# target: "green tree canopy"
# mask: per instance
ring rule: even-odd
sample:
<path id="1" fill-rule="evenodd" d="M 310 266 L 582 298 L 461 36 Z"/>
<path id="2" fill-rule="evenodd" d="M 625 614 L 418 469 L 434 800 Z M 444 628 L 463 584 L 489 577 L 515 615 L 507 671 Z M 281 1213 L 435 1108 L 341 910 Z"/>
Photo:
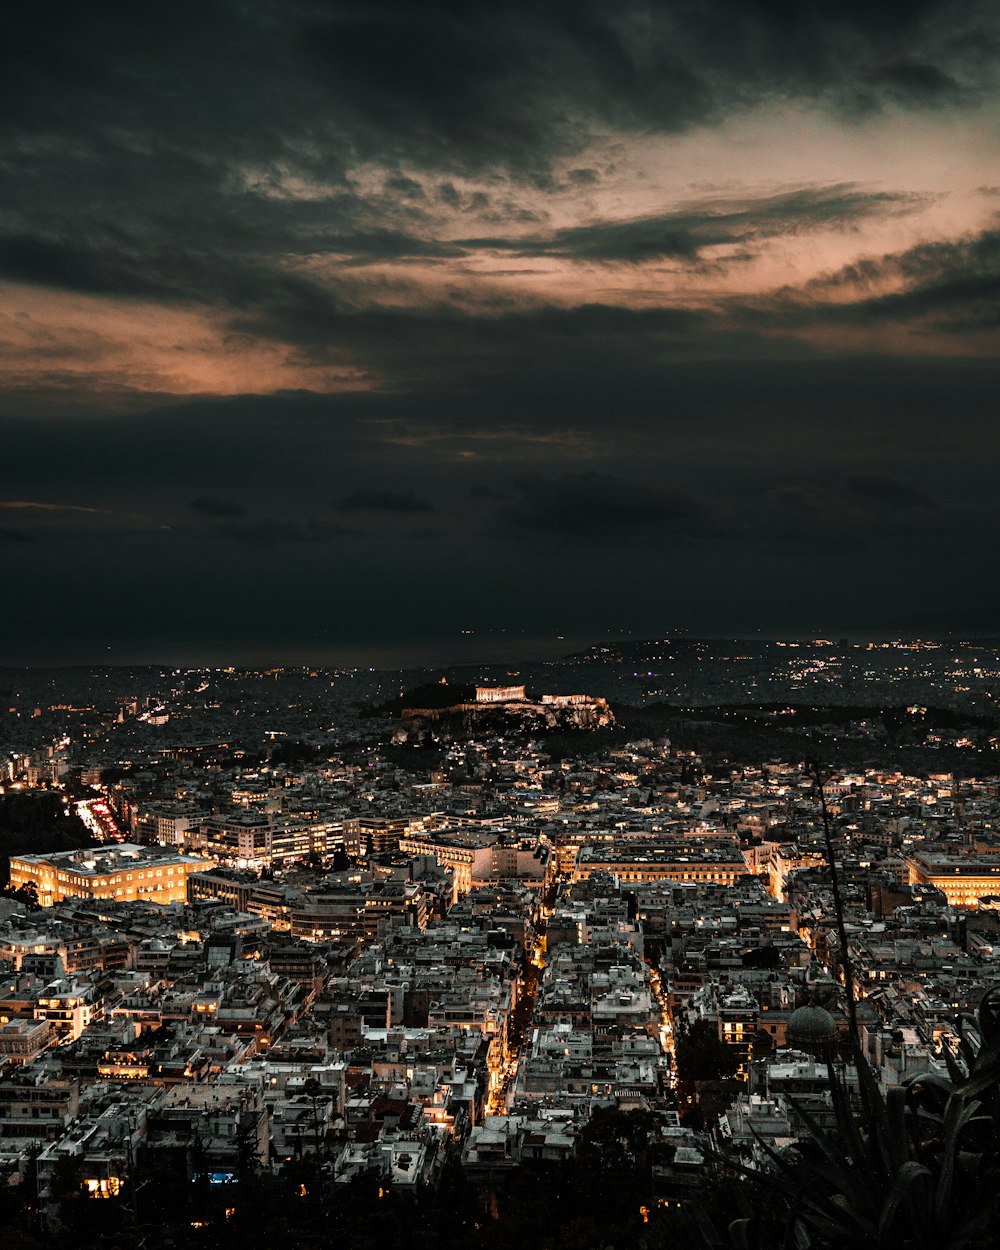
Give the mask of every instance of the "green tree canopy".
<path id="1" fill-rule="evenodd" d="M 686 1032 L 679 1035 L 676 1042 L 675 1060 L 678 1077 L 683 1081 L 688 1082 L 720 1080 L 734 1075 L 738 1066 L 738 1055 L 719 1038 L 716 1026 L 709 1021 L 699 1020 Z"/>

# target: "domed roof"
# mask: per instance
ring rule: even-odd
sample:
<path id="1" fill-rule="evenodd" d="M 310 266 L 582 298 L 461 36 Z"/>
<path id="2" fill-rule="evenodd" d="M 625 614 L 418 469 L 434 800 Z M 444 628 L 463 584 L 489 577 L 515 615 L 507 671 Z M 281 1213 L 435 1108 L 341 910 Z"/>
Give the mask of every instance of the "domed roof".
<path id="1" fill-rule="evenodd" d="M 787 1036 L 790 1041 L 808 1045 L 822 1044 L 834 1041 L 837 1035 L 837 1028 L 833 1016 L 823 1008 L 815 1005 L 806 1005 L 796 1009 L 789 1018 L 787 1028 Z"/>

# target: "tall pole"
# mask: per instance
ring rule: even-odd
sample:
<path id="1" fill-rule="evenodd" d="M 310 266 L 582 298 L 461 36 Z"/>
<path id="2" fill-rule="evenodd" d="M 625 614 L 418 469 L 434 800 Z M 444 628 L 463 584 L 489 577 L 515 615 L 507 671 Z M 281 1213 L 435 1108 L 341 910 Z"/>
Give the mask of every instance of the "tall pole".
<path id="1" fill-rule="evenodd" d="M 844 917 L 844 910 L 832 838 L 829 814 L 825 796 L 824 781 L 820 764 L 814 760 L 807 767 L 813 778 L 819 797 L 824 834 L 826 854 L 830 872 L 835 916 L 840 946 L 850 1028 L 853 1040 L 860 1049 L 860 1040 L 855 995 L 855 980 L 852 966 Z"/>

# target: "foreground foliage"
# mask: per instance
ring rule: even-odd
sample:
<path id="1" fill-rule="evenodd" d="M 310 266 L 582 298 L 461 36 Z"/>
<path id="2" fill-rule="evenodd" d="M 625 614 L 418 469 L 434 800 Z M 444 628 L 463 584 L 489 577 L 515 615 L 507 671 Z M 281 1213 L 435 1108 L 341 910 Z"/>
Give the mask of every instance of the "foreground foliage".
<path id="1" fill-rule="evenodd" d="M 778 1242 L 800 1248 L 823 1247 L 857 1250 L 959 1250 L 1000 1245 L 997 1226 L 1000 1209 L 1000 986 L 985 995 L 974 1018 L 962 1018 L 958 1056 L 945 1052 L 950 1076 L 923 1074 L 883 1096 L 858 1045 L 854 1043 L 860 1106 L 854 1108 L 846 1083 L 830 1069 L 830 1080 L 837 1129 L 827 1132 L 802 1107 L 798 1110 L 809 1132 L 802 1146 L 782 1154 L 760 1142 L 772 1168 L 764 1177 L 754 1175 L 770 1199 L 770 1211 L 747 1210 L 729 1225 L 726 1239 L 706 1216 L 701 1227 L 708 1244 L 758 1248 Z"/>

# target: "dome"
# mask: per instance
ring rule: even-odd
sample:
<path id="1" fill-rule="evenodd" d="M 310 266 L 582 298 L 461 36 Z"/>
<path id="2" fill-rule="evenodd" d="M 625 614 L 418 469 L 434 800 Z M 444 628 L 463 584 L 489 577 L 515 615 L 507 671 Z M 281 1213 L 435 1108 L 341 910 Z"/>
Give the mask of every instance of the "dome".
<path id="1" fill-rule="evenodd" d="M 811 1047 L 827 1045 L 835 1041 L 837 1036 L 837 1028 L 833 1016 L 821 1006 L 807 1005 L 795 1010 L 788 1019 L 787 1036 L 789 1042 L 805 1047 Z"/>

